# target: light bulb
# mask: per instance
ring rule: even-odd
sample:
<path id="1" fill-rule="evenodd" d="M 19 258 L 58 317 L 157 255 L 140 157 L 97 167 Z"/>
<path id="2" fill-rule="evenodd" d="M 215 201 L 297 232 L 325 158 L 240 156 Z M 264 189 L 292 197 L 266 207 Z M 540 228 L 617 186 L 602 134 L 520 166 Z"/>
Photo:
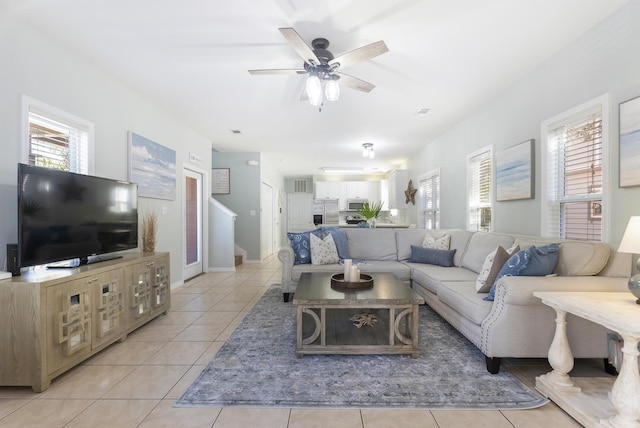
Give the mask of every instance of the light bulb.
<path id="1" fill-rule="evenodd" d="M 340 91 L 340 87 L 337 80 L 328 80 L 325 87 L 325 94 L 326 98 L 330 101 L 336 101 L 339 99 Z"/>
<path id="2" fill-rule="evenodd" d="M 320 105 L 322 101 L 322 88 L 320 80 L 317 75 L 310 75 L 306 83 L 306 92 L 309 99 L 311 105 L 316 106 Z"/>

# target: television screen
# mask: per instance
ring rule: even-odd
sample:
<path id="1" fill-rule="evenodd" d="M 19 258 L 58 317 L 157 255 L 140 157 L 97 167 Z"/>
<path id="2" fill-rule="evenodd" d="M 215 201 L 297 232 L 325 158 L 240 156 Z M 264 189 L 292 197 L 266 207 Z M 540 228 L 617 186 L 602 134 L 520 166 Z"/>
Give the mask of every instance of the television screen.
<path id="1" fill-rule="evenodd" d="M 45 168 L 18 164 L 18 228 L 19 266 L 23 267 L 39 265 L 66 260 L 80 259 L 79 263 L 86 263 L 90 256 L 137 248 L 138 241 L 137 185 L 133 183 Z"/>

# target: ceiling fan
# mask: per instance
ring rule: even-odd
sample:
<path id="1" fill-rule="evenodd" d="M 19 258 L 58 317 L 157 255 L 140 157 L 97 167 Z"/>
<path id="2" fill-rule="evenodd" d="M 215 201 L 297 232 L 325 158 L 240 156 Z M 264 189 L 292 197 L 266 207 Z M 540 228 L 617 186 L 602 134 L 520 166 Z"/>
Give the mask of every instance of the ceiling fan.
<path id="1" fill-rule="evenodd" d="M 336 57 L 328 50 L 329 42 L 326 38 L 317 38 L 313 40 L 310 47 L 292 27 L 278 29 L 287 41 L 304 60 L 303 69 L 268 69 L 248 70 L 251 75 L 278 74 L 309 74 L 306 84 L 306 93 L 311 104 L 316 106 L 322 104 L 322 85 L 325 85 L 325 97 L 332 102 L 339 98 L 340 84 L 350 88 L 364 92 L 370 92 L 376 85 L 340 72 L 342 68 L 368 60 L 387 52 L 388 48 L 382 40 L 350 51 Z"/>

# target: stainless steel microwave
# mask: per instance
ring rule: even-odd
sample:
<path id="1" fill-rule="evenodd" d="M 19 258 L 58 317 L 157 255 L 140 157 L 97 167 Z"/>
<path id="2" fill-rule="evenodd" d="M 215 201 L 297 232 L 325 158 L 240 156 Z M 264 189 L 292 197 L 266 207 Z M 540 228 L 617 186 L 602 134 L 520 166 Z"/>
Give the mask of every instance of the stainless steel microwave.
<path id="1" fill-rule="evenodd" d="M 363 204 L 368 202 L 368 200 L 366 199 L 348 199 L 347 202 L 347 210 L 350 211 L 358 211 L 363 205 Z"/>

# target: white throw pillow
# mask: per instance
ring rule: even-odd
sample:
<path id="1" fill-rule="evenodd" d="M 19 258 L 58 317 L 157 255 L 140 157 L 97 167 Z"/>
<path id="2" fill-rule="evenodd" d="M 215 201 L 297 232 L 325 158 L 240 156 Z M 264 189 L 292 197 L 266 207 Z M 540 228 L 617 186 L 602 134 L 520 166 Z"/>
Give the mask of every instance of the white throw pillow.
<path id="1" fill-rule="evenodd" d="M 313 234 L 310 234 L 311 263 L 314 265 L 319 265 L 339 263 L 339 258 L 334 240 L 331 234 L 327 234 L 322 240 Z"/>
<path id="2" fill-rule="evenodd" d="M 488 284 L 487 280 L 490 274 L 494 268 L 495 257 L 499 247 L 496 248 L 496 249 L 487 255 L 485 259 L 476 281 L 476 291 L 479 293 L 488 292 L 493 284 Z M 513 254 L 516 248 L 520 249 L 517 242 L 513 246 L 506 250 L 509 255 Z M 502 265 L 496 269 L 499 271 Z"/>
<path id="3" fill-rule="evenodd" d="M 449 250 L 450 244 L 450 235 L 446 234 L 436 240 L 428 233 L 427 233 L 422 243 L 422 247 L 434 249 L 445 250 Z"/>

